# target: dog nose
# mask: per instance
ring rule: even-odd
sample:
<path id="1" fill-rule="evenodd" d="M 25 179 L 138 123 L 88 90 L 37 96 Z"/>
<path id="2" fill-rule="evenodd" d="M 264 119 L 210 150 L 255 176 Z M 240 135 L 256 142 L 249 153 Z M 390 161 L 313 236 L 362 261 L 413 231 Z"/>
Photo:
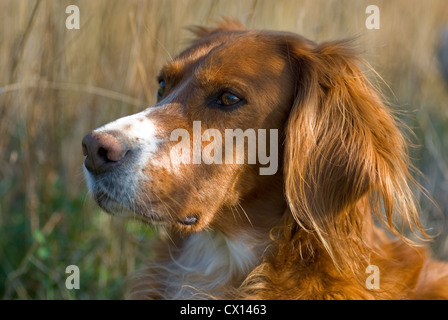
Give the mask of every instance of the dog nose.
<path id="1" fill-rule="evenodd" d="M 82 144 L 83 153 L 86 158 L 84 163 L 87 170 L 92 173 L 99 174 L 108 171 L 118 164 L 122 162 L 129 152 L 129 150 L 118 138 L 111 134 L 104 132 L 97 133 L 92 132 L 83 137 Z"/>

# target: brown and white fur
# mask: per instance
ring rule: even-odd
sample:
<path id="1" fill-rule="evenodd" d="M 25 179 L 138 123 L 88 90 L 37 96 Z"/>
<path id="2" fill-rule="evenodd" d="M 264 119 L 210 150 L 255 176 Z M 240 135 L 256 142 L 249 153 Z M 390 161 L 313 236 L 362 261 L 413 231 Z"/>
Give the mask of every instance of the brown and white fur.
<path id="1" fill-rule="evenodd" d="M 154 247 L 154 258 L 134 276 L 129 292 L 129 299 L 179 299 L 212 298 L 251 299 L 448 299 L 448 265 L 430 259 L 425 247 L 416 245 L 398 232 L 403 225 L 422 238 L 426 238 L 412 190 L 416 184 L 411 176 L 406 144 L 397 121 L 360 69 L 363 63 L 355 54 L 348 40 L 317 44 L 293 33 L 247 30 L 237 23 L 226 22 L 215 28 L 198 27 L 193 30 L 198 37 L 193 44 L 162 68 L 159 77 L 159 102 L 141 112 L 118 120 L 93 131 L 84 138 L 85 172 L 89 188 L 99 206 L 111 214 L 141 219 L 145 222 L 162 226 L 162 235 Z M 274 175 L 259 175 L 260 164 L 191 164 L 174 162 L 169 153 L 178 142 L 170 140 L 170 133 L 180 128 L 188 131 L 193 140 L 193 121 L 201 121 L 201 131 L 212 128 L 224 134 L 226 129 L 278 129 L 279 169 Z M 377 266 L 380 273 L 379 288 L 369 288 L 366 284 L 368 264 Z M 202 141 L 201 148 L 218 141 Z M 378 228 L 374 220 L 380 221 L 386 228 Z M 388 236 L 383 229 L 391 230 L 395 237 Z"/>

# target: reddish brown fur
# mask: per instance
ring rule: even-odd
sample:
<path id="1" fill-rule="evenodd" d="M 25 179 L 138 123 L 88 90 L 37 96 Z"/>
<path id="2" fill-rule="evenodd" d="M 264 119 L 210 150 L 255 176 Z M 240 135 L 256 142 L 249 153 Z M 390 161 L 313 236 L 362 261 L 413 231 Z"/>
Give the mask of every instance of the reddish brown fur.
<path id="1" fill-rule="evenodd" d="M 163 266 L 181 251 L 189 234 L 211 229 L 218 230 L 231 240 L 249 234 L 270 244 L 262 250 L 258 265 L 247 273 L 234 275 L 229 283 L 220 284 L 212 295 L 217 298 L 266 299 L 448 299 L 448 265 L 430 260 L 426 248 L 414 246 L 397 231 L 402 223 L 424 237 L 411 187 L 416 185 L 408 171 L 410 166 L 405 141 L 391 112 L 365 77 L 358 63 L 362 63 L 353 52 L 349 42 L 341 41 L 316 44 L 292 33 L 244 30 L 239 24 L 232 23 L 215 29 L 195 28 L 198 40 L 161 71 L 169 93 L 179 90 L 169 103 L 179 107 L 152 112 L 151 117 L 165 124 L 164 131 L 169 132 L 176 128 L 192 129 L 192 121 L 198 120 L 212 128 L 265 128 L 280 129 L 281 164 L 277 175 L 260 177 L 257 165 L 185 166 L 181 168 L 182 177 L 174 176 L 162 168 L 145 168 L 152 177 L 143 188 L 158 196 L 165 204 L 154 204 L 160 212 L 167 206 L 166 214 L 174 220 L 167 232 L 169 236 L 158 244 L 156 262 L 159 267 L 148 266 L 133 283 L 129 296 L 135 298 L 163 298 L 163 284 L 158 281 L 163 275 Z M 206 96 L 229 84 L 229 79 L 243 88 L 248 104 L 231 112 L 207 108 L 203 102 Z M 366 268 L 370 264 L 377 265 L 381 271 L 381 286 L 378 290 L 365 288 Z M 399 237 L 391 240 L 373 222 L 372 216 L 379 218 Z M 183 218 L 193 213 L 198 216 L 198 223 L 192 226 L 177 225 L 174 218 Z M 147 297 L 139 294 L 149 287 L 155 293 Z M 166 145 L 160 154 L 166 154 L 170 146 Z M 196 90 L 193 96 L 187 93 Z"/>

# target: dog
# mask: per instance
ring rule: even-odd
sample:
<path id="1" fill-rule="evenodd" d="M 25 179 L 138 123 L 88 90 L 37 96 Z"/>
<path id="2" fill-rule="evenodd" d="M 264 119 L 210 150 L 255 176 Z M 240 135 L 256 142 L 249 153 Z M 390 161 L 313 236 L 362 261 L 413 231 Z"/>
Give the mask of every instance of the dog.
<path id="1" fill-rule="evenodd" d="M 215 27 L 192 27 L 196 40 L 160 70 L 157 104 L 139 113 L 118 119 L 91 132 L 83 138 L 84 170 L 88 187 L 98 205 L 110 214 L 138 219 L 160 227 L 160 237 L 154 247 L 154 258 L 134 275 L 126 297 L 135 299 L 448 299 L 448 264 L 430 258 L 428 250 L 402 234 L 401 230 L 406 227 L 419 239 L 429 239 L 420 221 L 418 205 L 412 190 L 419 186 L 412 177 L 406 143 L 400 124 L 362 69 L 369 66 L 358 57 L 350 40 L 315 43 L 296 34 L 287 32 L 248 30 L 238 23 L 226 20 Z M 243 145 L 236 143 L 238 133 L 243 133 Z M 251 159 L 256 150 L 265 152 Z M 271 170 L 266 170 L 268 153 Z M 248 144 L 258 138 L 254 148 Z"/>

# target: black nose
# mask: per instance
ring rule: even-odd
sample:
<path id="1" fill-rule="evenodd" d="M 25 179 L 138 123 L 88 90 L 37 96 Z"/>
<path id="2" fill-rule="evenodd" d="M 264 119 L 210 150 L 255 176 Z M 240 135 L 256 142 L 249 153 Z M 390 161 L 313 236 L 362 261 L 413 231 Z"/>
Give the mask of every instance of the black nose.
<path id="1" fill-rule="evenodd" d="M 94 131 L 83 137 L 82 144 L 83 153 L 86 158 L 84 163 L 87 170 L 92 173 L 99 174 L 110 170 L 115 166 L 123 161 L 129 153 L 129 149 L 118 138 L 111 134 L 104 132 L 95 133 Z"/>

